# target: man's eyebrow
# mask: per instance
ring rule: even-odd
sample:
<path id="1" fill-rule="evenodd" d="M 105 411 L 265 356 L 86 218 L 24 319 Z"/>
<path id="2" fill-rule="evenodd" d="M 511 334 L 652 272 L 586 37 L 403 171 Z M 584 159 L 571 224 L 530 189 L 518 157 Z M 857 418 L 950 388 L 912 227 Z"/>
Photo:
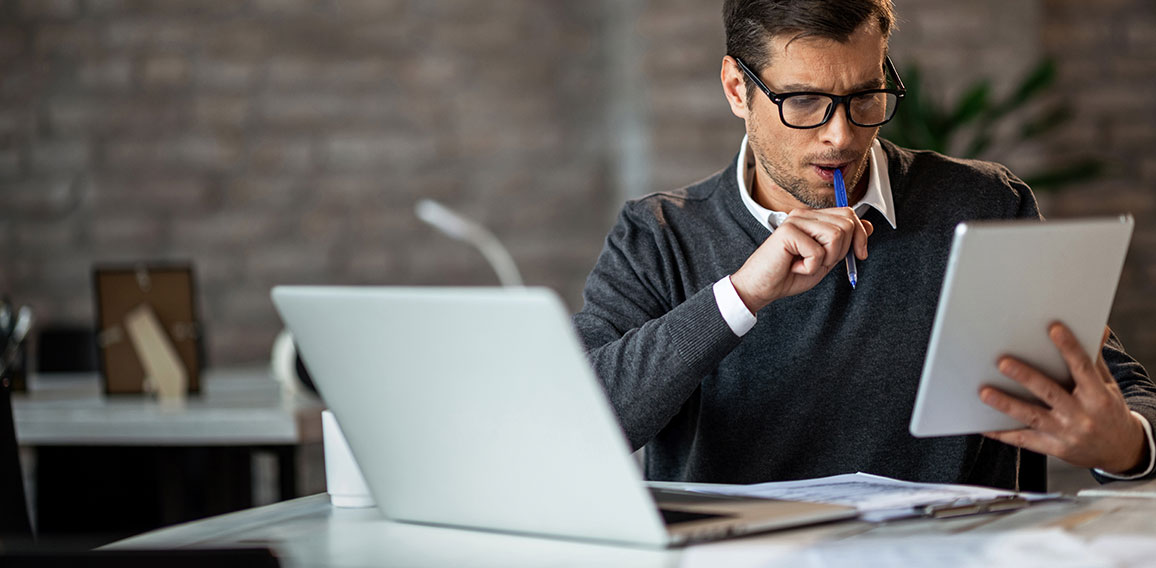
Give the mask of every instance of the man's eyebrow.
<path id="1" fill-rule="evenodd" d="M 793 83 L 781 86 L 779 89 L 772 89 L 773 92 L 784 94 L 794 92 L 827 92 L 812 85 L 800 83 Z M 853 86 L 849 89 L 848 93 L 852 93 L 867 90 L 884 88 L 887 82 L 882 78 L 875 78 Z"/>

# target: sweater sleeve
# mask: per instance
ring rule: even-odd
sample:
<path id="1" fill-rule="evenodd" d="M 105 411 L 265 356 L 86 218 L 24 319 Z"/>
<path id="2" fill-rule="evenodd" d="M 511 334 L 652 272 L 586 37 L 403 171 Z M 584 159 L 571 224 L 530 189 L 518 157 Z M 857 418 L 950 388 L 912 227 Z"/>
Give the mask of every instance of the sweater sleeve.
<path id="1" fill-rule="evenodd" d="M 596 373 L 602 382 L 626 435 L 634 449 L 642 447 L 664 427 L 696 390 L 700 383 L 739 342 L 718 308 L 711 285 L 686 292 L 690 295 L 682 301 L 676 287 L 683 278 L 660 233 L 664 225 L 638 218 L 642 213 L 631 213 L 628 206 L 619 217 L 585 286 L 583 308 L 573 319 Z"/>
<path id="2" fill-rule="evenodd" d="M 1152 426 L 1156 428 L 1156 386 L 1142 365 L 1125 352 L 1124 347 L 1114 333 L 1111 333 L 1102 350 L 1102 355 L 1118 384 L 1123 394 L 1129 409 L 1143 416 Z M 1111 477 L 1104 476 L 1093 469 L 1093 476 L 1102 483 L 1116 480 Z M 1145 479 L 1156 478 L 1156 471 L 1150 471 Z"/>

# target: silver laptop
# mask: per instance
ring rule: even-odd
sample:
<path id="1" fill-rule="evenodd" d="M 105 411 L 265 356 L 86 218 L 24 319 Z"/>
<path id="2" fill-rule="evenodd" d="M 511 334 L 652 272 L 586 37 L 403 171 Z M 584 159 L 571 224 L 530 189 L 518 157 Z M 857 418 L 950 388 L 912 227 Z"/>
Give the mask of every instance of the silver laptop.
<path id="1" fill-rule="evenodd" d="M 1025 425 L 979 401 L 978 393 L 982 385 L 992 385 L 1028 400 L 1036 400 L 1028 390 L 1000 373 L 995 363 L 1005 353 L 1028 362 L 1063 384 L 1072 385 L 1066 365 L 1047 333 L 1048 326 L 1057 320 L 1067 324 L 1091 358 L 1096 358 L 1122 269 L 1134 223 L 1131 216 L 1055 221 L 994 221 L 962 223 L 957 227 L 909 430 L 916 436 L 942 436 L 1021 428 Z"/>
<path id="2" fill-rule="evenodd" d="M 278 287 L 271 292 L 275 305 L 293 334 L 313 380 L 337 418 L 383 515 L 398 521 L 662 546 L 854 517 L 855 509 L 823 504 L 721 497 L 646 487 L 606 396 L 585 357 L 564 305 L 552 291 L 542 288 L 496 288 Z"/>

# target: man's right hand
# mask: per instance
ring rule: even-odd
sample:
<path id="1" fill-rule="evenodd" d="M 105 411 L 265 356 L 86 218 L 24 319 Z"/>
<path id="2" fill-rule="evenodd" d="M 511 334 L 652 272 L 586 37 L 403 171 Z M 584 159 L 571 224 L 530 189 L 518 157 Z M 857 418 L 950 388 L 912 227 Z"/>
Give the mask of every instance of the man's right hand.
<path id="1" fill-rule="evenodd" d="M 840 264 L 852 246 L 858 260 L 867 259 L 867 238 L 873 231 L 872 223 L 858 218 L 850 207 L 824 209 L 798 209 L 791 211 L 787 218 L 731 277 L 732 283 L 746 306 L 753 314 L 768 304 L 778 299 L 799 294 L 812 288 L 834 267 Z"/>

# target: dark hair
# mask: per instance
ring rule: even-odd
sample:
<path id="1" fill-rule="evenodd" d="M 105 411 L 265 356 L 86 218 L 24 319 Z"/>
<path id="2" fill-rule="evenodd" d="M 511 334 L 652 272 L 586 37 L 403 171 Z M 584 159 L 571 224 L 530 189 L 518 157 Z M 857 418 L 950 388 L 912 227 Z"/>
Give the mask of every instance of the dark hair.
<path id="1" fill-rule="evenodd" d="M 810 37 L 821 37 L 843 42 L 870 17 L 874 17 L 885 39 L 896 26 L 892 0 L 725 0 L 723 10 L 727 54 L 740 59 L 755 72 L 762 69 L 769 63 L 768 41 L 775 36 L 790 34 L 793 38 Z M 753 89 L 753 83 L 746 77 L 748 97 Z"/>

